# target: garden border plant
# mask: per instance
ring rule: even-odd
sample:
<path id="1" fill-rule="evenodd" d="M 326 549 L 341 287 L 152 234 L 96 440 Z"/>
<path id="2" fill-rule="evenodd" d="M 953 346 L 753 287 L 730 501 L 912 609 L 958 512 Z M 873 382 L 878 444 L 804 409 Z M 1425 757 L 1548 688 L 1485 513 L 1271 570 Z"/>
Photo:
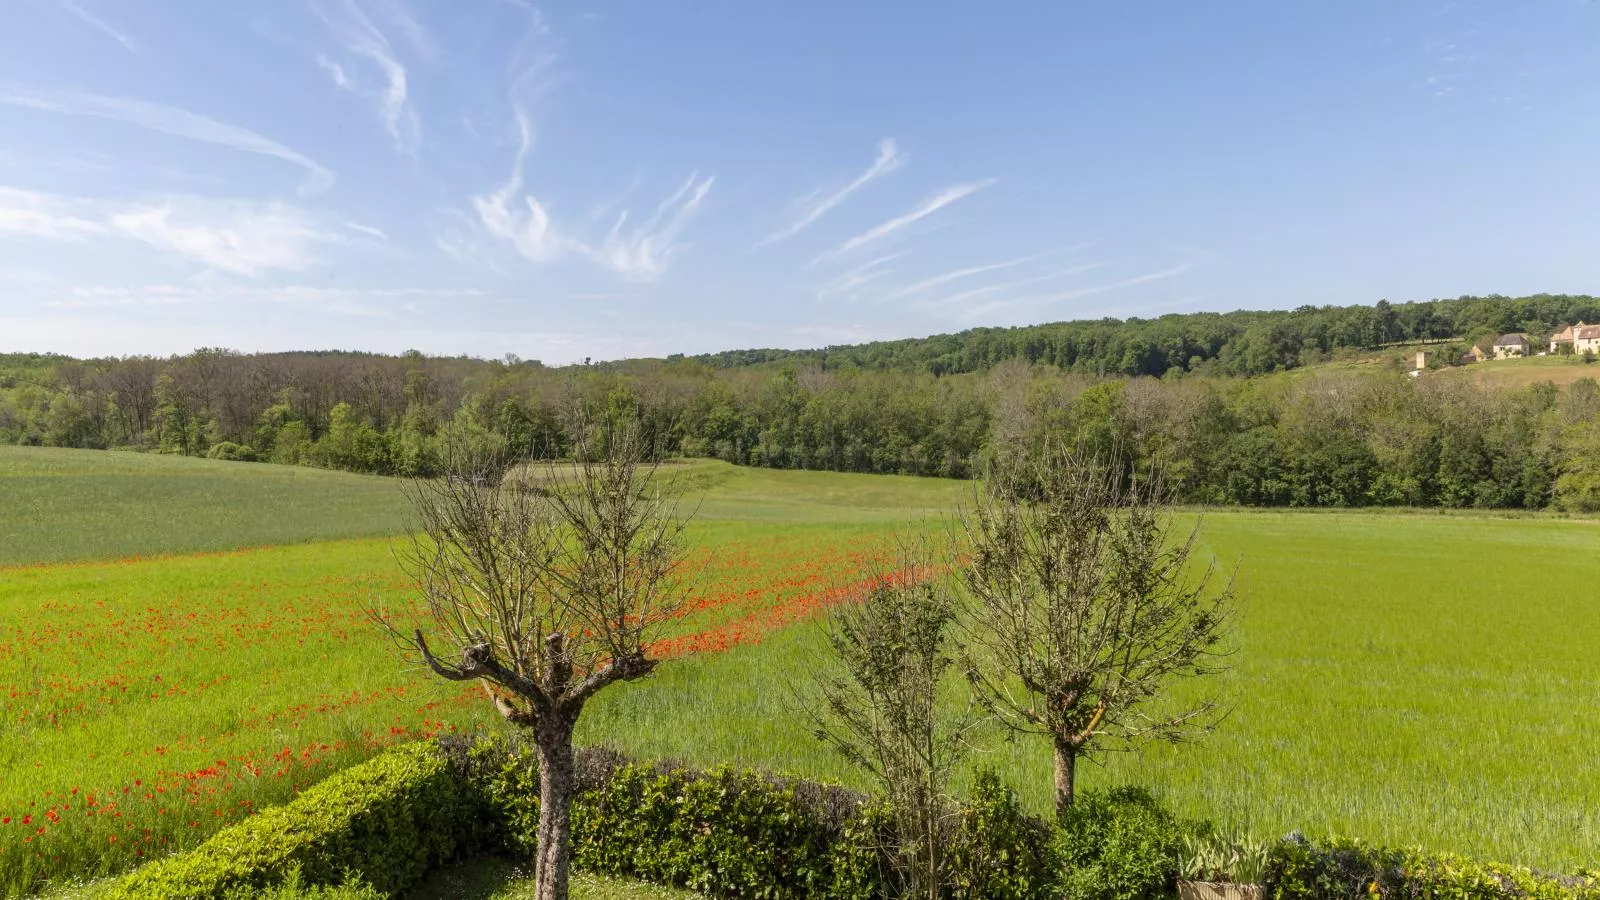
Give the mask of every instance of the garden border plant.
<path id="1" fill-rule="evenodd" d="M 400 746 L 315 784 L 289 804 L 268 809 L 220 832 L 200 847 L 155 861 L 118 879 L 93 896 L 104 898 L 228 898 L 265 890 L 290 898 L 296 885 L 315 897 L 401 893 L 432 868 L 478 852 L 523 851 L 537 836 L 539 812 L 536 752 L 525 739 L 452 737 Z M 887 896 L 894 843 L 892 821 L 883 803 L 838 786 L 722 766 L 707 772 L 669 761 L 635 762 L 604 748 L 584 748 L 577 753 L 578 790 L 573 809 L 575 863 L 580 869 L 696 889 L 712 896 L 865 900 Z M 988 774 L 979 776 L 949 850 L 954 875 L 948 896 L 962 900 L 1025 900 L 1037 897 L 1114 900 L 1167 896 L 1177 875 L 1176 849 L 1185 828 L 1148 793 L 1134 789 L 1083 793 L 1067 820 L 1055 827 L 1024 813 L 1014 793 Z M 1553 877 L 1521 868 L 1339 840 L 1317 845 L 1295 835 L 1274 845 L 1265 880 L 1270 899 L 1335 900 L 1358 896 L 1454 900 L 1600 900 L 1600 871 Z"/>

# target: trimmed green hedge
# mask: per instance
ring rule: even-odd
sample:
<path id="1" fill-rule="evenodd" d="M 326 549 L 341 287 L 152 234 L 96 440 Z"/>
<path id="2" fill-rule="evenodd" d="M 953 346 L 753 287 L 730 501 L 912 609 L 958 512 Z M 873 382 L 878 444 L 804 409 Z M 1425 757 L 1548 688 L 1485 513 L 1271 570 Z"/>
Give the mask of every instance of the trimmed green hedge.
<path id="1" fill-rule="evenodd" d="M 1528 868 L 1478 862 L 1451 855 L 1375 847 L 1353 840 L 1335 840 L 1317 846 L 1296 832 L 1277 844 L 1272 850 L 1265 882 L 1270 900 L 1345 900 L 1349 898 L 1422 898 L 1426 900 L 1600 900 L 1600 871 L 1568 876 L 1554 876 L 1534 872 Z"/>
<path id="2" fill-rule="evenodd" d="M 311 885 L 306 883 L 299 868 L 292 868 L 283 881 L 269 888 L 237 887 L 230 889 L 223 894 L 224 900 L 388 900 L 389 895 L 378 891 L 358 877 L 352 876 L 345 882 L 337 885 Z"/>
<path id="3" fill-rule="evenodd" d="M 253 889 L 275 887 L 298 871 L 308 885 L 338 885 L 352 872 L 380 893 L 393 893 L 409 887 L 431 868 L 476 846 L 478 812 L 446 761 L 432 745 L 419 743 L 398 747 L 317 783 L 287 805 L 269 808 L 215 834 L 198 848 L 150 863 L 117 881 L 103 896 L 108 900 L 172 898 L 219 898 Z"/>
<path id="4" fill-rule="evenodd" d="M 870 898 L 880 896 L 883 877 L 877 852 L 860 849 L 876 846 L 881 817 L 856 794 L 838 787 L 780 779 L 724 767 L 706 773 L 670 763 L 636 764 L 605 748 L 586 748 L 578 751 L 578 790 L 572 814 L 575 868 L 689 888 L 716 896 L 779 898 Z M 537 759 L 531 747 L 502 739 L 444 741 L 458 771 L 491 812 L 503 845 L 515 854 L 534 854 L 539 811 Z"/>
<path id="5" fill-rule="evenodd" d="M 706 772 L 673 763 L 634 763 L 609 750 L 594 747 L 578 752 L 579 788 L 573 811 L 575 868 L 693 889 L 716 897 L 815 898 L 822 900 L 871 900 L 899 893 L 888 809 L 842 787 L 722 767 Z M 950 849 L 956 870 L 952 896 L 961 900 L 1013 900 L 1049 896 L 1057 870 L 1049 826 L 1023 813 L 1016 796 L 990 774 L 979 780 Z M 537 772 L 532 749 L 511 741 L 451 739 L 445 745 L 466 781 L 477 790 L 501 829 L 500 840 L 516 853 L 533 854 L 538 819 Z"/>
<path id="6" fill-rule="evenodd" d="M 402 892 L 435 866 L 468 853 L 496 849 L 532 856 L 539 810 L 536 756 L 531 746 L 507 739 L 449 738 L 395 748 L 309 788 L 290 804 L 265 810 L 218 833 L 200 847 L 152 863 L 120 879 L 98 896 L 109 898 L 234 898 L 261 896 L 358 900 Z M 573 808 L 574 868 L 690 888 L 717 897 L 841 900 L 878 900 L 900 892 L 888 811 L 879 803 L 840 787 L 722 767 L 706 772 L 671 763 L 636 763 L 604 748 L 578 751 L 578 792 Z M 977 781 L 951 845 L 952 900 L 1152 900 L 1172 894 L 1181 835 L 1196 824 L 1179 821 L 1145 791 L 1087 792 L 1059 822 L 1047 823 L 1023 813 L 1015 795 L 990 774 Z M 1600 900 L 1600 872 L 1556 878 L 1520 868 L 1338 841 L 1315 845 L 1294 834 L 1273 847 L 1266 880 L 1270 900 Z"/>

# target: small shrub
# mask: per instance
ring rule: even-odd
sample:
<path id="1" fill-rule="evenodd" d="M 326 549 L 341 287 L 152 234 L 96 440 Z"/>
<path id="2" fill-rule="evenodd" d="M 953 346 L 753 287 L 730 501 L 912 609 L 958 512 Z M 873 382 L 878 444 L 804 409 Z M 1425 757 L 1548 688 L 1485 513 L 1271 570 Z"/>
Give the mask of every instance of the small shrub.
<path id="1" fill-rule="evenodd" d="M 1004 785 L 993 772 L 979 773 L 963 816 L 956 842 L 951 851 L 951 862 L 955 877 L 953 896 L 975 900 L 1020 900 L 1049 895 L 1057 874 L 1051 831 L 1045 823 L 1024 813 L 1014 792 Z"/>
<path id="2" fill-rule="evenodd" d="M 251 446 L 238 444 L 228 441 L 224 441 L 212 446 L 206 453 L 207 458 L 215 460 L 254 462 L 259 460 L 259 455 Z"/>
<path id="3" fill-rule="evenodd" d="M 1181 823 L 1148 792 L 1138 788 L 1119 787 L 1107 792 L 1088 792 L 1060 814 L 1055 849 L 1060 868 L 1061 894 L 1070 900 L 1142 900 L 1167 896 L 1174 888 L 1184 829 Z"/>

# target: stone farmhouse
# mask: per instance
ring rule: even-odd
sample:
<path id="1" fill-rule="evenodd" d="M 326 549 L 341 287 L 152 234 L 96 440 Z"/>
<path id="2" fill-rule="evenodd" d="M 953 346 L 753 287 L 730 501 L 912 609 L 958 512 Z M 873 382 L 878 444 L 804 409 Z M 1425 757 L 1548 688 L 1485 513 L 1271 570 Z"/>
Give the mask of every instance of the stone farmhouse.
<path id="1" fill-rule="evenodd" d="M 1590 352 L 1600 354 L 1600 325 L 1589 325 L 1581 321 L 1575 325 L 1570 326 L 1555 334 L 1550 338 L 1549 353 L 1561 352 L 1562 345 L 1571 345 L 1572 353 L 1579 354 Z"/>
<path id="2" fill-rule="evenodd" d="M 1529 355 L 1530 345 L 1527 335 L 1520 333 L 1503 334 L 1496 340 L 1493 346 L 1493 354 L 1495 359 L 1504 359 L 1516 357 L 1525 357 Z"/>

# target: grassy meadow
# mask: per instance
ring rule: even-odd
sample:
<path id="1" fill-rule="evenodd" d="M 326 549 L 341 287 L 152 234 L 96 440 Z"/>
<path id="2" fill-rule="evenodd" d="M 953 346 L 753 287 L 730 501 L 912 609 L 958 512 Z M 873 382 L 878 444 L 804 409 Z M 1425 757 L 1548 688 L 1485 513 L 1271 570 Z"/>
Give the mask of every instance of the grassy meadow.
<path id="1" fill-rule="evenodd" d="M 1529 356 L 1531 357 L 1490 360 L 1461 367 L 1442 369 L 1428 374 L 1432 377 L 1467 378 L 1484 387 L 1522 388 L 1540 382 L 1550 382 L 1560 386 L 1565 386 L 1581 378 L 1600 379 L 1600 368 L 1576 355 Z"/>
<path id="2" fill-rule="evenodd" d="M 0 566 L 228 549 L 394 533 L 404 528 L 407 506 L 394 480 L 291 466 L 255 465 L 138 453 L 0 446 Z"/>
<path id="3" fill-rule="evenodd" d="M 21 893 L 43 878 L 104 873 L 184 845 L 392 742 L 449 730 L 498 727 L 475 688 L 441 684 L 396 658 L 366 618 L 366 607 L 403 608 L 411 596 L 390 551 L 406 512 L 396 482 L 330 472 L 111 454 L 0 448 L 0 895 Z M 1129 780 L 1154 787 L 1185 812 L 1240 823 L 1263 837 L 1299 830 L 1458 851 L 1565 870 L 1600 859 L 1600 737 L 1600 606 L 1587 586 L 1600 579 L 1600 522 L 1567 519 L 1395 513 L 1213 511 L 1204 518 L 1204 551 L 1239 570 L 1237 585 L 1246 602 L 1235 668 L 1217 683 L 1233 712 L 1202 744 L 1114 756 L 1081 774 L 1088 787 Z M 749 764 L 860 782 L 815 742 L 794 707 L 795 689 L 823 655 L 815 617 L 896 529 L 954 507 L 970 485 L 910 478 L 782 472 L 695 462 L 672 472 L 692 492 L 696 610 L 662 652 L 678 658 L 648 681 L 606 690 L 587 710 L 579 737 L 646 755 Z M 992 733 L 973 763 L 999 770 L 1037 810 L 1048 802 L 1049 762 L 1042 742 L 1007 743 Z M 123 508 L 133 527 L 117 528 L 110 509 Z"/>
<path id="4" fill-rule="evenodd" d="M 1600 742 L 1600 606 L 1586 586 L 1600 579 L 1600 523 L 1527 517 L 1513 519 L 1390 513 L 1211 512 L 1204 517 L 1205 550 L 1240 565 L 1237 586 L 1246 601 L 1239 654 L 1217 687 L 1233 709 L 1216 732 L 1202 743 L 1112 756 L 1079 772 L 1088 788 L 1126 782 L 1153 787 L 1186 814 L 1234 822 L 1265 838 L 1298 830 L 1472 854 L 1560 869 L 1600 861 L 1600 771 L 1592 764 Z M 735 759 L 861 783 L 811 739 L 791 700 L 797 660 L 816 665 L 826 650 L 819 628 L 802 624 L 752 648 L 682 661 L 647 685 L 626 685 L 588 711 L 581 736 L 649 756 L 685 756 L 704 763 Z M 996 769 L 1040 813 L 1049 803 L 1051 767 L 1047 744 L 1036 739 L 1009 743 L 993 734 L 973 764 Z M 667 727 L 687 710 L 703 710 L 688 728 Z"/>
<path id="5" fill-rule="evenodd" d="M 284 469 L 263 464 L 200 464 L 195 486 L 172 485 L 148 496 L 139 534 L 108 533 L 96 489 L 135 505 L 147 475 L 116 454 L 69 454 L 58 468 L 87 467 L 100 486 L 64 491 L 46 520 L 31 506 L 0 502 L 0 534 L 28 533 L 0 574 L 0 892 L 21 892 L 45 876 L 102 874 L 201 840 L 215 829 L 392 743 L 444 731 L 498 727 L 478 688 L 442 684 L 396 656 L 366 616 L 369 607 L 403 612 L 414 598 L 394 559 L 395 536 L 304 542 L 322 530 L 393 534 L 405 517 L 398 482 L 320 471 L 315 490 L 280 501 L 279 546 L 258 546 L 270 531 L 249 514 L 217 515 L 206 532 L 192 529 L 230 489 L 245 499 L 281 488 Z M 783 474 L 692 464 L 670 470 L 699 514 L 693 532 L 694 611 L 659 653 L 678 656 L 755 643 L 831 603 L 908 514 L 945 508 L 964 486 L 912 479 L 804 478 L 785 492 Z M 0 448 L 0 465 L 33 478 L 53 464 L 36 452 Z M 86 547 L 104 547 L 106 559 L 82 560 Z M 136 556 L 158 546 L 173 555 Z"/>

